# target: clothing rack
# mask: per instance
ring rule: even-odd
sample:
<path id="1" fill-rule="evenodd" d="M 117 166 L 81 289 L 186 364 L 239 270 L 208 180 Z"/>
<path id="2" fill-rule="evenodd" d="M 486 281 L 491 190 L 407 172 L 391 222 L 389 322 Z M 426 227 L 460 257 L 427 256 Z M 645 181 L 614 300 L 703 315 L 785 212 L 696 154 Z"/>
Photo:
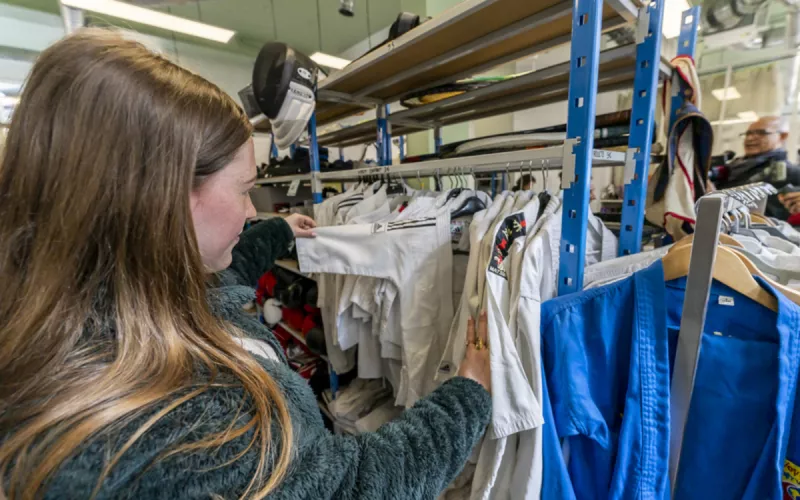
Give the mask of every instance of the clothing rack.
<path id="1" fill-rule="evenodd" d="M 447 172 L 476 173 L 561 168 L 564 200 L 558 276 L 558 295 L 582 290 L 592 166 L 625 165 L 626 183 L 620 243 L 621 256 L 640 252 L 655 103 L 659 79 L 670 76 L 672 69 L 660 53 L 661 25 L 667 0 L 648 1 L 639 7 L 629 0 L 466 0 L 334 73 L 320 83 L 316 93 L 318 105 L 309 123 L 310 173 L 258 180 L 260 186 L 310 180 L 315 204 L 321 201 L 322 182 L 352 179 L 375 174 L 374 169 L 320 173 L 317 143 L 339 146 L 377 142 L 378 165 L 402 177 Z M 560 101 L 568 98 L 566 141 L 559 147 L 392 166 L 391 148 L 392 125 L 397 135 L 433 128 L 437 151 L 441 144 L 441 126 L 517 111 Z M 414 109 L 391 114 L 388 105 L 414 93 L 484 72 L 493 67 L 569 43 L 571 56 L 564 63 L 515 77 Z M 593 150 L 597 92 L 632 87 L 634 91 L 628 148 L 625 154 Z M 683 13 L 679 54 L 693 54 L 700 11 L 696 6 Z M 600 52 L 601 34 L 625 25 L 635 26 L 635 44 Z M 317 125 L 325 126 L 367 110 L 375 108 L 377 119 L 317 137 Z M 268 132 L 270 123 L 261 123 L 257 129 Z M 673 107 L 682 103 L 680 94 L 672 100 Z"/>
<path id="2" fill-rule="evenodd" d="M 724 214 L 737 214 L 755 207 L 757 201 L 778 193 L 774 187 L 765 183 L 756 183 L 714 192 L 702 197 L 696 204 L 698 215 L 694 234 L 676 354 L 672 376 L 670 404 L 671 432 L 669 472 L 673 493 L 676 487 L 684 432 L 688 416 L 701 344 L 719 239 Z"/>

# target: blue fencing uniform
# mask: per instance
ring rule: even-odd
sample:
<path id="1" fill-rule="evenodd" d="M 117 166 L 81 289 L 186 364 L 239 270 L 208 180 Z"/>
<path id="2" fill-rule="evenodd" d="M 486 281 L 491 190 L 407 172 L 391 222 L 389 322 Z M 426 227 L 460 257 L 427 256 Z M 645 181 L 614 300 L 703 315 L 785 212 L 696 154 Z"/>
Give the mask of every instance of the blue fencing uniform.
<path id="1" fill-rule="evenodd" d="M 542 306 L 542 360 L 546 387 L 544 455 L 545 470 L 542 499 L 572 498 L 669 499 L 668 470 L 670 429 L 669 406 L 670 371 L 675 357 L 686 278 L 665 283 L 661 260 L 621 282 L 548 301 Z M 760 284 L 778 298 L 778 312 L 773 312 L 716 281 L 712 286 L 677 481 L 676 499 L 759 499 L 796 498 L 787 493 L 793 488 L 800 490 L 800 409 L 795 412 L 798 371 L 800 367 L 800 308 L 759 279 Z M 568 442 L 568 460 L 562 455 L 560 440 Z"/>

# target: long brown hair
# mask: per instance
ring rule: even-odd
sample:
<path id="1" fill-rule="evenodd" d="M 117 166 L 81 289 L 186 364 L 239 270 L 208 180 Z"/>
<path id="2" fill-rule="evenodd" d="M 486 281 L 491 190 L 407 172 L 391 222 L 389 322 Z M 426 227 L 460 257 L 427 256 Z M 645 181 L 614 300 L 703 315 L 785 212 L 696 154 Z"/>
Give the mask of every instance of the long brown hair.
<path id="1" fill-rule="evenodd" d="M 251 136 L 251 126 L 239 106 L 216 86 L 130 40 L 107 31 L 86 30 L 58 42 L 41 54 L 29 77 L 11 123 L 0 166 L 0 462 L 0 497 L 28 499 L 41 494 L 46 481 L 79 446 L 102 430 L 130 421 L 147 410 L 162 405 L 115 454 L 98 479 L 95 495 L 104 477 L 133 442 L 168 412 L 214 385 L 218 373 L 230 373 L 244 389 L 252 409 L 249 423 L 187 446 L 183 451 L 219 446 L 254 429 L 248 448 L 258 445 L 260 462 L 245 494 L 261 498 L 274 489 L 284 476 L 290 461 L 292 429 L 285 399 L 269 374 L 231 338 L 232 327 L 212 316 L 206 299 L 205 274 L 192 222 L 188 195 L 203 179 L 224 167 Z M 280 450 L 270 448 L 273 417 L 280 431 Z M 197 383 L 198 366 L 211 375 L 207 382 Z"/>

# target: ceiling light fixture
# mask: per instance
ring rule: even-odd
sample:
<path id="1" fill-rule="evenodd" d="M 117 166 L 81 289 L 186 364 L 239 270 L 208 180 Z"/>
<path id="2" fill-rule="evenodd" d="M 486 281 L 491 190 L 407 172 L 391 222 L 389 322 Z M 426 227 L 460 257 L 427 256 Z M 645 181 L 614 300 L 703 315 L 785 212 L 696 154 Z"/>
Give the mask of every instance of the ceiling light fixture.
<path id="1" fill-rule="evenodd" d="M 114 0 L 61 0 L 62 4 L 68 7 L 79 9 L 123 19 L 167 30 L 224 43 L 228 43 L 236 32 L 229 30 L 172 15 Z"/>
<path id="2" fill-rule="evenodd" d="M 743 111 L 745 112 L 741 112 L 737 113 L 737 115 L 740 119 L 745 120 L 749 122 L 754 122 L 758 120 L 759 119 L 759 115 L 753 111 Z"/>
<path id="3" fill-rule="evenodd" d="M 13 82 L 5 81 L 0 81 L 0 93 L 18 93 L 21 89 L 21 84 Z"/>
<path id="4" fill-rule="evenodd" d="M 716 89 L 711 91 L 712 95 L 719 101 L 731 100 L 740 99 L 742 96 L 734 86 Z"/>
<path id="5" fill-rule="evenodd" d="M 662 24 L 662 34 L 668 39 L 677 38 L 680 34 L 682 17 L 682 13 L 690 8 L 690 6 L 687 0 L 669 0 L 667 3 L 665 0 Z"/>
<path id="6" fill-rule="evenodd" d="M 335 69 L 342 69 L 352 62 L 351 61 L 320 52 L 316 52 L 310 56 L 313 61 L 322 66 Z"/>

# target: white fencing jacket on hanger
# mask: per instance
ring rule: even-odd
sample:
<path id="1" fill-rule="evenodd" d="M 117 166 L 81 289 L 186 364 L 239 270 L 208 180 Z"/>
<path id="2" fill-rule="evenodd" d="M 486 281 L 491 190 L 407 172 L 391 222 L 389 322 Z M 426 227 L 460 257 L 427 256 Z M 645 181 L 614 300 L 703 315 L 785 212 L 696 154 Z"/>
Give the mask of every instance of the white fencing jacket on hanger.
<path id="1" fill-rule="evenodd" d="M 410 406 L 421 397 L 433 390 L 433 377 L 440 354 L 434 351 L 439 343 L 436 338 L 446 332 L 452 320 L 451 279 L 452 254 L 450 240 L 449 213 L 445 211 L 435 218 L 317 228 L 317 238 L 300 240 L 297 245 L 300 269 L 305 272 L 368 276 L 390 280 L 397 289 L 400 297 L 400 321 L 402 330 L 403 380 L 407 380 L 406 405 Z"/>

